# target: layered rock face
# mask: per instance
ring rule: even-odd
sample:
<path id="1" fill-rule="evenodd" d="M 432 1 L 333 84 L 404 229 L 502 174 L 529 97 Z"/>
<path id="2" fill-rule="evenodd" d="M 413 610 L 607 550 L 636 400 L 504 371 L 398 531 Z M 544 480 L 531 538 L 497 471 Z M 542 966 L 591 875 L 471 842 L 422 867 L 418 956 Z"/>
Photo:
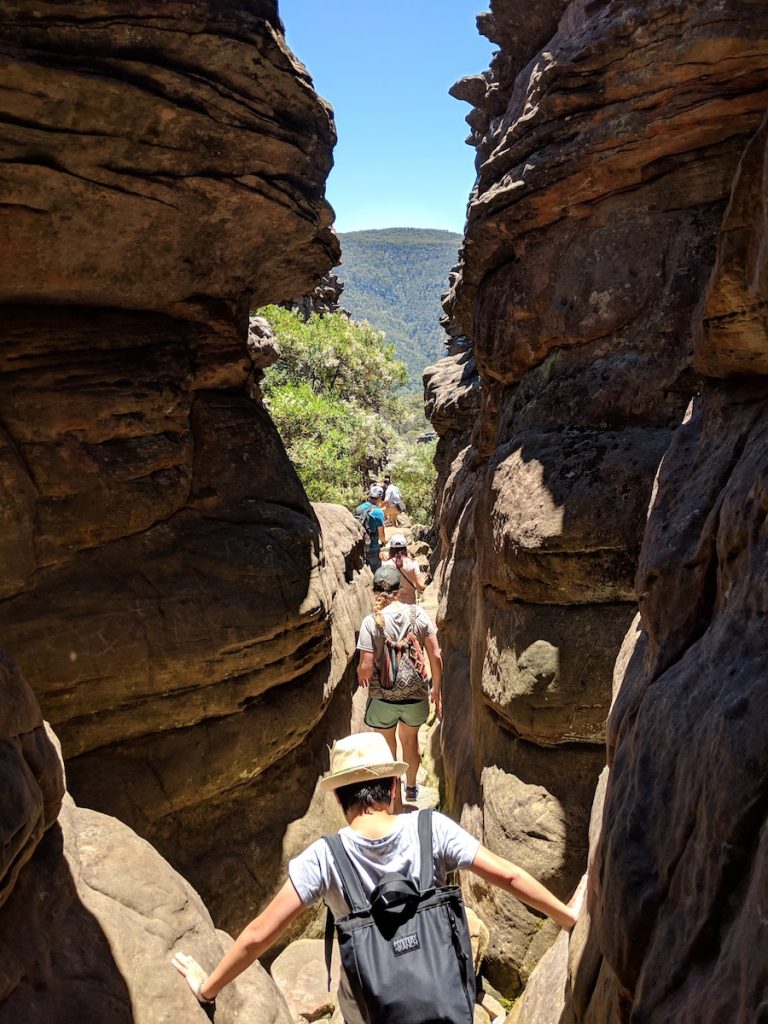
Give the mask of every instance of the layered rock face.
<path id="1" fill-rule="evenodd" d="M 246 346 L 249 306 L 304 293 L 339 259 L 323 189 L 334 140 L 333 118 L 284 42 L 275 2 L 67 3 L 7 6 L 0 34 L 3 69 L 2 231 L 9 260 L 0 288 L 4 308 L 0 377 L 0 631 L 61 739 L 72 791 L 80 803 L 118 815 L 198 880 L 218 919 L 235 928 L 277 879 L 268 866 L 234 873 L 247 890 L 236 897 L 205 891 L 209 865 L 235 856 L 246 817 L 256 849 L 308 805 L 322 762 L 322 740 L 340 726 L 349 697 L 343 681 L 364 607 L 359 531 L 351 516 L 332 508 L 312 510 L 253 382 L 266 356 L 258 345 Z M 280 779 L 291 791 L 285 804 L 270 796 Z"/>
<path id="2" fill-rule="evenodd" d="M 734 273 L 724 267 L 710 296 L 703 356 L 694 364 L 691 326 L 716 257 L 717 237 L 739 161 L 766 108 L 766 10 L 762 3 L 644 4 L 561 2 L 539 5 L 535 19 L 517 2 L 497 0 L 479 25 L 501 48 L 490 71 L 454 87 L 476 107 L 469 119 L 478 151 L 478 180 L 470 202 L 464 247 L 447 303 L 448 313 L 470 340 L 479 378 L 480 410 L 470 431 L 461 415 L 450 421 L 450 403 L 461 409 L 466 362 L 438 363 L 427 382 L 437 411 L 436 430 L 466 443 L 442 472 L 445 487 L 440 524 L 443 557 L 440 619 L 446 665 L 443 748 L 448 806 L 497 850 L 524 864 L 563 896 L 573 889 L 586 860 L 589 807 L 600 766 L 613 667 L 636 608 L 635 573 L 655 473 L 707 365 L 724 375 L 761 365 L 759 330 L 765 309 L 751 293 L 761 250 L 755 242 Z M 712 607 L 711 543 L 690 540 L 640 577 L 639 595 L 655 594 L 661 658 L 677 658 L 665 630 L 693 639 L 701 602 Z M 536 919 L 474 885 L 469 892 L 492 929 L 490 980 L 509 991 L 519 985 L 549 939 Z M 623 864 L 624 903 L 611 896 L 612 944 L 623 934 L 625 954 L 636 967 L 630 899 L 649 909 L 630 888 L 634 874 Z M 702 399 L 714 416 L 746 416 L 740 435 L 746 445 L 752 414 L 722 397 Z M 650 748 L 631 762 L 638 789 L 655 755 Z M 711 446 L 712 432 L 691 443 L 683 477 L 695 473 L 695 451 Z M 734 239 L 750 218 L 746 201 L 731 206 Z M 664 730 L 650 728 L 646 742 L 656 747 L 673 727 L 669 706 Z M 657 812 L 668 826 L 669 803 L 660 781 Z M 682 562 L 697 566 L 688 582 L 671 580 Z M 625 835 L 628 816 L 642 843 L 641 816 L 623 807 Z M 670 736 L 655 768 L 679 753 Z M 681 782 L 680 794 L 694 806 L 694 787 Z M 715 502 L 694 505 L 703 524 Z M 727 301 L 735 293 L 743 298 L 734 319 Z M 730 362 L 720 354 L 726 336 Z"/>
<path id="3" fill-rule="evenodd" d="M 124 1024 L 153 1024 L 161 1020 L 206 1020 L 207 1015 L 170 964 L 172 953 L 181 948 L 213 967 L 231 940 L 225 933 L 218 933 L 195 891 L 143 840 L 114 818 L 77 807 L 64 790 L 63 768 L 53 733 L 47 733 L 34 697 L 14 662 L 0 653 L 0 773 L 3 798 L 0 879 L 0 1022 L 11 1024 L 80 1020 L 95 1024 L 106 1019 Z M 218 1001 L 216 1017 L 230 1024 L 248 1020 L 266 1024 L 289 1024 L 291 1018 L 284 1000 L 266 972 L 257 965 L 227 990 Z"/>

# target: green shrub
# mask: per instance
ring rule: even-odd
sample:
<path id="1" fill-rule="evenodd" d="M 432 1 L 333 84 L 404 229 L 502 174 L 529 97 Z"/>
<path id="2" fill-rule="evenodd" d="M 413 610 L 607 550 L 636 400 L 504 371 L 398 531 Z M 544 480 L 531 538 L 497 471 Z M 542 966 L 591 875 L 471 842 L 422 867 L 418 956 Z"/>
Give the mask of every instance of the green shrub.
<path id="1" fill-rule="evenodd" d="M 384 343 L 382 334 L 365 322 L 357 323 L 339 314 L 320 316 L 314 314 L 305 322 L 298 313 L 270 305 L 258 311 L 269 322 L 281 347 L 280 359 L 266 371 L 261 385 L 267 406 L 310 500 L 340 503 L 352 509 L 358 505 L 371 477 L 378 477 L 388 463 L 413 519 L 428 524 L 432 521 L 434 506 L 434 445 L 419 445 L 407 439 L 423 428 L 419 400 L 397 394 L 405 378 L 405 367 L 394 355 L 393 346 Z"/>
<path id="2" fill-rule="evenodd" d="M 431 525 L 434 517 L 436 472 L 434 464 L 436 441 L 425 444 L 409 444 L 402 449 L 390 464 L 390 471 L 393 481 L 400 489 L 407 512 L 414 523 Z"/>

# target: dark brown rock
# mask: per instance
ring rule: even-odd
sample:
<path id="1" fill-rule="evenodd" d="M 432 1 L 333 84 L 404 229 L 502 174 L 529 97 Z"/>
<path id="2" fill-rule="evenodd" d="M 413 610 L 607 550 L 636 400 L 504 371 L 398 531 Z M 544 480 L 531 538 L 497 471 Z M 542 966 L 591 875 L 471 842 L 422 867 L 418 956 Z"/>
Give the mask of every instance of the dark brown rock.
<path id="1" fill-rule="evenodd" d="M 759 1 L 693 4 L 549 3 L 532 14 L 516 0 L 496 0 L 479 25 L 501 47 L 488 72 L 461 83 L 454 92 L 478 105 L 469 119 L 479 167 L 462 248 L 444 304 L 447 322 L 468 337 L 479 378 L 479 408 L 470 429 L 456 400 L 458 371 L 433 374 L 430 395 L 435 423 L 447 444 L 437 467 L 446 491 L 440 509 L 440 615 L 444 642 L 446 713 L 441 731 L 448 806 L 483 835 L 482 765 L 504 761 L 516 745 L 562 744 L 557 757 L 564 766 L 575 738 L 581 754 L 600 760 L 601 719 L 611 702 L 611 665 L 620 654 L 629 686 L 618 695 L 608 739 L 617 759 L 651 692 L 694 646 L 711 613 L 719 571 L 739 594 L 738 572 L 754 575 L 759 555 L 742 560 L 734 527 L 732 571 L 720 546 L 721 494 L 734 464 L 750 446 L 759 460 L 764 385 L 731 382 L 709 395 L 701 372 L 729 375 L 763 365 L 764 237 L 763 199 L 765 129 L 756 135 L 766 111 L 768 12 Z M 626 909 L 639 858 L 643 878 L 673 870 L 638 848 L 615 877 L 599 953 L 593 949 L 580 992 L 601 992 L 599 1003 L 581 1002 L 582 1019 L 604 1024 L 633 1005 L 637 1019 L 656 1019 L 653 1005 L 633 995 L 637 979 L 622 958 L 639 954 L 634 929 L 654 926 Z M 671 745 L 673 713 L 667 706 L 668 724 L 631 757 L 639 807 L 642 772 L 661 736 Z M 749 491 L 746 471 L 734 494 L 751 510 L 761 502 L 757 460 Z M 703 391 L 671 462 L 664 454 L 692 396 Z M 493 966 L 510 981 L 526 976 L 525 955 L 509 945 L 509 962 Z M 584 851 L 583 825 L 592 793 L 581 786 L 585 805 L 568 809 Z M 670 812 L 667 792 L 659 776 L 657 843 L 664 844 L 660 819 Z M 485 916 L 502 945 L 510 934 L 494 907 Z M 643 627 L 620 643 L 639 596 Z M 641 553 L 644 522 L 662 456 L 653 516 Z M 632 846 L 620 813 L 633 803 L 617 802 L 618 842 Z M 761 584 L 743 615 L 760 619 Z M 550 788 L 533 756 L 530 783 Z M 710 652 L 738 674 L 738 657 Z M 661 985 L 665 974 L 660 954 L 652 964 Z M 632 818 L 641 848 L 642 812 Z M 667 786 L 680 770 L 665 762 Z M 681 786 L 680 811 L 692 828 Z M 649 880 L 649 906 L 660 892 Z"/>
<path id="2" fill-rule="evenodd" d="M 594 804 L 588 908 L 575 933 L 578 951 L 570 956 L 568 984 L 549 1014 L 539 1014 L 533 1002 L 521 1008 L 515 1024 L 585 1024 L 647 1020 L 748 1024 L 763 1015 L 768 981 L 764 962 L 753 954 L 765 945 L 766 803 L 768 701 L 763 683 L 768 662 L 765 516 L 768 505 L 767 383 L 762 375 L 760 311 L 767 294 L 758 272 L 744 288 L 747 254 L 759 252 L 765 234 L 763 219 L 746 215 L 766 200 L 762 166 L 763 127 L 745 149 L 718 241 L 718 260 L 700 306 L 704 319 L 694 326 L 700 367 L 727 380 L 708 379 L 676 432 L 658 474 L 637 576 L 641 613 L 626 637 L 615 668 L 619 688 L 609 722 L 610 776 Z M 542 963 L 536 987 L 541 990 L 554 980 L 551 967 Z"/>
<path id="3" fill-rule="evenodd" d="M 121 3 L 45 4 L 33 12 L 21 1 L 8 4 L 0 41 L 15 60 L 5 70 L 5 137 L 4 192 L 10 205 L 4 210 L 4 233 L 16 256 L 4 276 L 4 301 L 26 301 L 45 296 L 48 303 L 180 311 L 184 306 L 222 300 L 240 309 L 253 295 L 254 305 L 304 292 L 339 256 L 338 242 L 327 229 L 333 215 L 322 197 L 335 133 L 329 108 L 315 96 L 308 74 L 286 47 L 275 1 L 219 5 L 208 0 L 184 0 L 158 11 L 154 3 Z M 265 237 L 281 240 L 275 245 L 264 245 Z"/>
<path id="4" fill-rule="evenodd" d="M 273 347 L 247 343 L 248 308 L 308 292 L 340 257 L 324 192 L 335 135 L 331 113 L 286 45 L 275 1 L 184 0 L 162 4 L 79 2 L 9 5 L 0 32 L 0 48 L 6 56 L 3 85 L 2 237 L 12 257 L 0 287 L 4 308 L 0 365 L 0 557 L 2 633 L 60 737 L 76 799 L 119 816 L 149 837 L 173 833 L 175 863 L 197 829 L 205 838 L 210 863 L 227 850 L 242 807 L 213 834 L 202 816 L 184 815 L 251 786 L 286 758 L 300 794 L 316 783 L 316 766 L 291 757 L 315 729 L 325 738 L 331 727 L 322 722 L 338 688 L 342 707 L 356 629 L 369 604 L 359 526 L 342 509 L 313 511 L 258 393 L 256 375 L 275 355 Z M 289 824 L 276 801 L 274 829 Z"/>
<path id="5" fill-rule="evenodd" d="M 768 370 L 768 299 L 768 256 L 766 249 L 767 231 L 765 201 L 768 167 L 768 117 L 742 155 L 728 208 L 721 229 L 716 263 L 707 293 L 700 328 L 695 334 L 697 366 L 709 376 L 720 377 L 736 374 L 765 374 Z"/>
<path id="6" fill-rule="evenodd" d="M 33 855 L 45 832 L 56 819 L 64 792 L 63 772 L 58 751 L 46 732 L 37 702 L 14 662 L 0 651 L 0 791 L 3 795 L 2 831 L 0 835 L 0 907 L 10 896 L 24 866 Z"/>

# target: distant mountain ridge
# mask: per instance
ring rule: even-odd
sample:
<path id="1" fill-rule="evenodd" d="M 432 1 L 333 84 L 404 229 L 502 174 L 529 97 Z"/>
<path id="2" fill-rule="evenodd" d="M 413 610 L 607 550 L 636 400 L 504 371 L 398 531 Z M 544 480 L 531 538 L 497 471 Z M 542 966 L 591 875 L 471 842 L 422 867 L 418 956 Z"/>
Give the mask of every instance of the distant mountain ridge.
<path id="1" fill-rule="evenodd" d="M 409 377 L 408 390 L 420 392 L 422 369 L 443 355 L 445 335 L 438 322 L 442 312 L 439 296 L 446 290 L 448 273 L 455 263 L 462 236 L 455 232 L 417 228 L 391 228 L 341 233 L 342 262 L 337 272 L 346 285 L 340 302 L 357 319 L 364 319 L 385 333 L 387 341 L 394 343 L 399 358 L 407 364 Z"/>

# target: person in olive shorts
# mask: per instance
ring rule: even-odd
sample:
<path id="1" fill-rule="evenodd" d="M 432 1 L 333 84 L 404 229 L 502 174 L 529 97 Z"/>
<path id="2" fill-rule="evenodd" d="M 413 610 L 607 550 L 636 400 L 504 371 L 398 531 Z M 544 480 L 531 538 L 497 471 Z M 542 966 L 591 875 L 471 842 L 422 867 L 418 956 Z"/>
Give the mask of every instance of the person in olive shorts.
<path id="1" fill-rule="evenodd" d="M 418 730 L 427 720 L 429 713 L 429 691 L 426 686 L 423 699 L 393 700 L 381 684 L 382 659 L 385 651 L 385 637 L 392 641 L 403 641 L 411 631 L 415 634 L 428 658 L 431 674 L 431 695 L 438 717 L 442 717 L 441 689 L 442 661 L 435 625 L 421 608 L 402 603 L 400 591 L 402 579 L 397 566 L 381 565 L 374 575 L 375 612 L 364 619 L 360 629 L 357 647 L 360 653 L 357 677 L 359 685 L 369 691 L 364 721 L 366 726 L 384 735 L 394 758 L 397 753 L 396 738 L 400 739 L 404 759 L 407 764 L 405 797 L 408 802 L 418 798 L 417 773 L 419 765 Z"/>

